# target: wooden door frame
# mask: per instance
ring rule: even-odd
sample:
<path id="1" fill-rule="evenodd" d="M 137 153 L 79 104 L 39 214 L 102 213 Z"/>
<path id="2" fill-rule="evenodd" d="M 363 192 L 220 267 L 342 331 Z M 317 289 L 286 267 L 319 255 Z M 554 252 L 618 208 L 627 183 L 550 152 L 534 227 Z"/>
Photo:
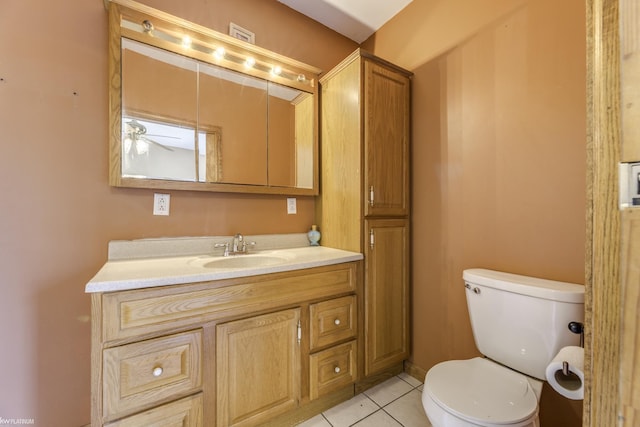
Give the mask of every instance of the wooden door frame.
<path id="1" fill-rule="evenodd" d="M 583 410 L 583 426 L 616 426 L 617 418 L 619 372 L 620 316 L 619 239 L 620 222 L 617 207 L 617 164 L 619 160 L 620 134 L 619 39 L 618 0 L 586 0 L 587 30 L 587 228 L 585 278 L 586 291 L 585 310 L 585 396 Z"/>

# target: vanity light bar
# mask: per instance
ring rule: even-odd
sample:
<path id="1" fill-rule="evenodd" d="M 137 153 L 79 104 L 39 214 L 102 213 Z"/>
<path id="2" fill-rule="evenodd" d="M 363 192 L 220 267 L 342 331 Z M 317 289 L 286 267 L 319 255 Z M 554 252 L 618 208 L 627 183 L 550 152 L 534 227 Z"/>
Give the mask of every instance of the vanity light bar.
<path id="1" fill-rule="evenodd" d="M 304 85 L 309 86 L 313 86 L 313 81 L 308 79 L 304 73 L 298 73 L 284 69 L 278 64 L 274 65 L 250 55 L 245 55 L 229 50 L 227 46 L 212 45 L 205 41 L 193 38 L 188 35 L 182 35 L 174 31 L 163 29 L 158 29 L 150 20 L 146 19 L 139 23 L 127 20 L 123 17 L 121 23 L 121 27 L 142 35 L 162 40 L 169 43 L 174 46 L 177 53 L 186 49 L 199 52 L 211 58 L 210 64 L 222 65 L 226 62 L 242 66 L 247 69 L 253 69 L 261 72 L 265 76 L 269 76 L 274 79 L 284 79 Z"/>

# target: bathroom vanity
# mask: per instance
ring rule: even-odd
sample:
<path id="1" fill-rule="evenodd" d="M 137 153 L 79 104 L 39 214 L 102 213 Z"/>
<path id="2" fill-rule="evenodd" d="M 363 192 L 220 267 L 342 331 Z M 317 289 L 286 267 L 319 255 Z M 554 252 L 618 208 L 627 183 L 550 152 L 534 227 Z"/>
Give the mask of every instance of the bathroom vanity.
<path id="1" fill-rule="evenodd" d="M 230 257 L 199 255 L 110 260 L 86 287 L 92 295 L 92 426 L 141 426 L 160 422 L 188 426 L 237 426 L 292 425 L 353 396 L 356 382 L 360 376 L 359 346 L 362 321 L 358 311 L 361 306 L 361 254 L 322 247 L 300 247 L 291 249 L 280 249 Z"/>

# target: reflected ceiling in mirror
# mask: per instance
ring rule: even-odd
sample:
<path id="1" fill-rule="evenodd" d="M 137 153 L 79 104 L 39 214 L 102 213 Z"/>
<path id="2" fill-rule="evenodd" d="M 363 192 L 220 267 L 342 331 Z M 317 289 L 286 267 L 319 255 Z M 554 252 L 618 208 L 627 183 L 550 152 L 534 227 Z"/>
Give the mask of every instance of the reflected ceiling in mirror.
<path id="1" fill-rule="evenodd" d="M 110 82 L 110 183 L 114 186 L 232 192 L 314 195 L 318 193 L 317 122 L 317 69 L 128 0 L 110 1 Z"/>

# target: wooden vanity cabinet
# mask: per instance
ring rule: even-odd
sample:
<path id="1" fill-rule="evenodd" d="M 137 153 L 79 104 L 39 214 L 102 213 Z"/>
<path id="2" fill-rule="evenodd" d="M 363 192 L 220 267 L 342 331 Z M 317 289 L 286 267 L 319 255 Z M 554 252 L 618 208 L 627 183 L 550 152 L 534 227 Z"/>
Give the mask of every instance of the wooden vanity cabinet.
<path id="1" fill-rule="evenodd" d="M 361 50 L 357 50 L 321 79 L 321 138 L 322 160 L 321 194 L 318 199 L 318 215 L 323 245 L 364 253 L 364 339 L 362 343 L 364 358 L 362 377 L 370 385 L 402 369 L 402 362 L 409 357 L 409 235 L 410 207 L 409 166 L 410 81 L 411 73 Z"/>
<path id="2" fill-rule="evenodd" d="M 139 425 L 201 427 L 292 425 L 353 396 L 357 376 L 359 319 L 357 313 L 361 282 L 361 261 L 288 272 L 208 282 L 92 294 L 92 426 L 126 427 Z"/>

